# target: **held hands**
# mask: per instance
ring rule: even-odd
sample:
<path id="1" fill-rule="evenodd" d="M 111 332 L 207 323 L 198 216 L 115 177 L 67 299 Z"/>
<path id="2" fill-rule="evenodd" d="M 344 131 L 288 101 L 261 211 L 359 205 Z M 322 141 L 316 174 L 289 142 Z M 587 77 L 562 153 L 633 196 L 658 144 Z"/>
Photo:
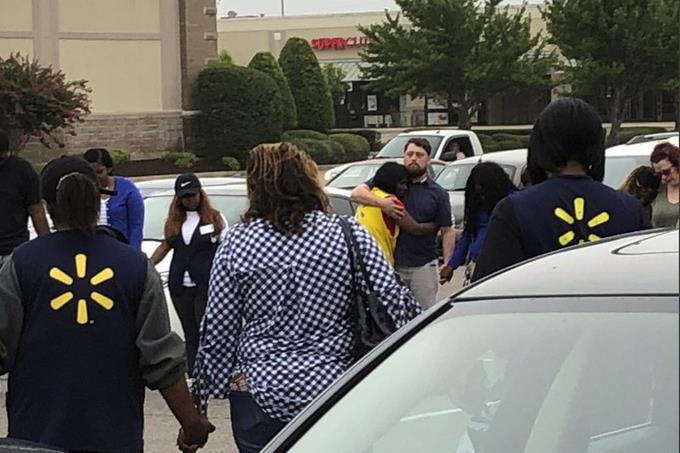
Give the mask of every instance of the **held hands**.
<path id="1" fill-rule="evenodd" d="M 452 268 L 447 265 L 445 265 L 440 268 L 439 279 L 439 283 L 443 285 L 444 284 L 450 281 L 453 275 L 454 271 Z"/>
<path id="2" fill-rule="evenodd" d="M 195 424 L 180 428 L 178 435 L 177 444 L 180 450 L 185 453 L 193 453 L 206 444 L 209 434 L 215 431 L 215 426 L 210 423 L 206 417 L 201 416 Z"/>

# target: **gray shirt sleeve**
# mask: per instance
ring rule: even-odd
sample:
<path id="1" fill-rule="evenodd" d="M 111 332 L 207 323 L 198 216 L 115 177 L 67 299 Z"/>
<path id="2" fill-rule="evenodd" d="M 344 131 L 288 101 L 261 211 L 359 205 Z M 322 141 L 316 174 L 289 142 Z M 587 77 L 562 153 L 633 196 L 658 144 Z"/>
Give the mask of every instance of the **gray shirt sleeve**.
<path id="1" fill-rule="evenodd" d="M 136 322 L 137 334 L 136 345 L 140 352 L 140 367 L 145 385 L 152 390 L 162 389 L 176 382 L 183 377 L 186 370 L 185 347 L 183 342 L 178 335 L 171 331 L 169 318 L 160 276 L 150 261 L 147 263 L 147 277 L 143 297 L 139 304 Z"/>
<path id="2" fill-rule="evenodd" d="M 9 372 L 16 356 L 16 352 L 21 335 L 23 320 L 23 308 L 21 291 L 17 277 L 13 261 L 8 258 L 0 269 L 0 375 Z"/>

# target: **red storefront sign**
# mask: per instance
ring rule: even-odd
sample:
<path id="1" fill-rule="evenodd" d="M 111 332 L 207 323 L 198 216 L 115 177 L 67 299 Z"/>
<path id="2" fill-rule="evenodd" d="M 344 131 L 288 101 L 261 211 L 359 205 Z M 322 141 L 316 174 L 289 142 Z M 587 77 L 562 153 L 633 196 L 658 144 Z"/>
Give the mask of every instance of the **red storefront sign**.
<path id="1" fill-rule="evenodd" d="M 340 37 L 328 38 L 320 38 L 312 39 L 310 42 L 312 49 L 320 51 L 327 50 L 340 50 L 356 48 L 365 46 L 369 44 L 370 40 L 367 36 L 361 36 L 359 37 L 352 37 L 344 38 Z"/>

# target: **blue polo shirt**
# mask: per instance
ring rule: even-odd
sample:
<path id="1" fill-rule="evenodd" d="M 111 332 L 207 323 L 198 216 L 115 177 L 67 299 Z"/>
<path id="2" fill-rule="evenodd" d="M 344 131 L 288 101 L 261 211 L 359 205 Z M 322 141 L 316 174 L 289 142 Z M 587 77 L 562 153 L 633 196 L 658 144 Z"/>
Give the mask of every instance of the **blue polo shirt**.
<path id="1" fill-rule="evenodd" d="M 417 223 L 434 222 L 441 227 L 452 226 L 451 207 L 447 191 L 428 176 L 423 182 L 411 182 L 402 200 L 408 213 L 409 213 Z M 397 238 L 395 253 L 395 266 L 408 267 L 420 267 L 438 258 L 437 247 L 437 231 L 431 234 L 417 236 L 408 233 L 402 228 Z M 366 182 L 369 187 L 373 188 L 373 179 Z"/>

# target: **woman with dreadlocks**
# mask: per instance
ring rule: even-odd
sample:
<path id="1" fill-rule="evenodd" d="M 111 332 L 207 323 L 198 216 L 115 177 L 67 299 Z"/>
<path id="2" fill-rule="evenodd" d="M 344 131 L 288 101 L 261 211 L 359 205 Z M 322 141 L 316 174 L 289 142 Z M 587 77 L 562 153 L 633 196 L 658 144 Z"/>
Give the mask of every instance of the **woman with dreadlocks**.
<path id="1" fill-rule="evenodd" d="M 601 183 L 604 175 L 604 130 L 599 116 L 592 106 L 577 98 L 562 98 L 546 107 L 535 122 L 530 139 L 527 161 L 532 186 L 522 191 L 516 192 L 499 202 L 492 214 L 483 246 L 473 276 L 473 281 L 526 259 L 567 246 L 596 240 L 600 238 L 643 229 L 645 225 L 641 204 L 630 195 L 611 188 Z"/>
<path id="2" fill-rule="evenodd" d="M 483 162 L 476 165 L 472 170 L 467 180 L 465 189 L 464 230 L 458 239 L 454 248 L 454 252 L 449 262 L 440 271 L 440 280 L 442 284 L 450 280 L 455 269 L 462 265 L 466 265 L 464 285 L 468 284 L 483 244 L 490 215 L 497 203 L 508 195 L 516 190 L 512 182 L 502 167 L 493 162 Z"/>
<path id="3" fill-rule="evenodd" d="M 251 151 L 246 171 L 249 206 L 240 224 L 229 229 L 217 250 L 211 271 L 208 303 L 201 327 L 201 336 L 194 376 L 194 390 L 198 393 L 201 409 L 206 410 L 208 397 L 229 398 L 233 434 L 240 452 L 258 452 L 297 414 L 351 365 L 353 337 L 349 314 L 353 298 L 353 273 L 340 219 L 329 213 L 329 200 L 321 186 L 316 165 L 307 155 L 290 144 L 260 145 Z M 350 217 L 342 219 L 347 222 L 365 265 L 368 284 L 397 328 L 406 324 L 420 310 L 409 290 L 397 282 L 394 272 L 369 234 L 355 219 Z"/>

